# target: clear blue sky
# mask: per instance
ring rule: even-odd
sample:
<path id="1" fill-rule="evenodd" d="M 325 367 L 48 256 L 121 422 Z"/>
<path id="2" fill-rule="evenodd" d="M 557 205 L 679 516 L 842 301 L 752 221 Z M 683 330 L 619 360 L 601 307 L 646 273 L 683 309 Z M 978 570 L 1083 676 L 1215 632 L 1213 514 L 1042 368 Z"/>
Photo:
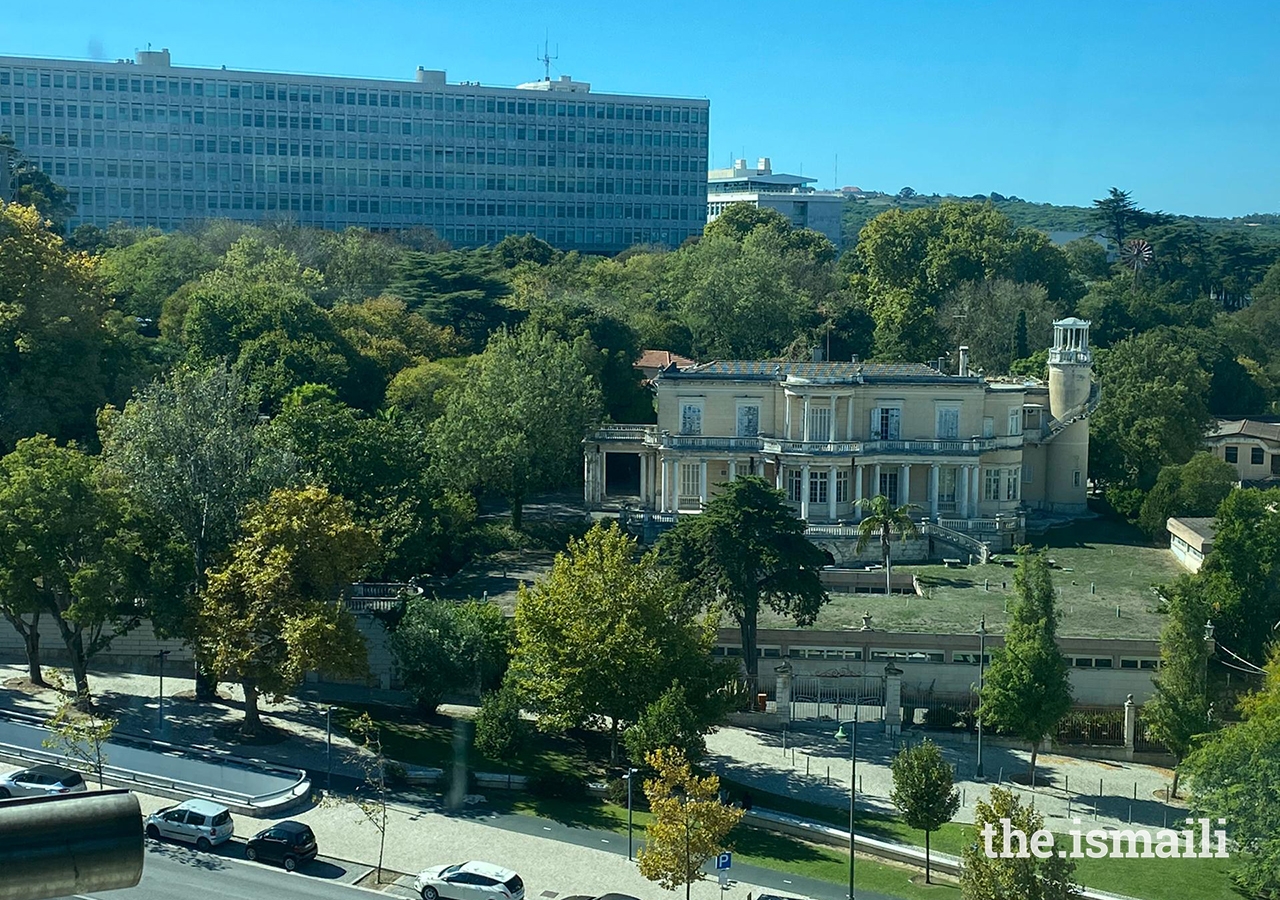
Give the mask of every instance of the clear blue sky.
<path id="1" fill-rule="evenodd" d="M 545 32 L 560 51 L 553 72 L 592 82 L 595 90 L 705 97 L 711 101 L 711 164 L 721 166 L 734 156 L 771 156 L 776 170 L 816 175 L 822 188 L 838 182 L 873 189 L 968 194 L 994 191 L 1034 200 L 1085 205 L 1117 184 L 1145 207 L 1206 216 L 1280 211 L 1280 0 L 1168 0 L 1164 2 L 839 0 L 774 4 L 656 0 L 636 3 L 361 0 L 170 2 L 60 0 L 9 4 L 0 20 L 0 54 L 113 58 L 147 45 L 170 48 L 177 64 L 409 79 L 417 66 L 447 69 L 449 79 L 511 85 L 542 75 L 536 56 Z"/>

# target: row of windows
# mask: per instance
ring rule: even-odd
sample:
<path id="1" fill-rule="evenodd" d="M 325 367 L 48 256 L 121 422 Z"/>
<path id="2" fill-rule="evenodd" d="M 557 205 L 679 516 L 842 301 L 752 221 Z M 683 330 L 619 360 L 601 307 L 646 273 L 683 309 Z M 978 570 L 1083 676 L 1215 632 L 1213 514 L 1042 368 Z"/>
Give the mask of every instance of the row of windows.
<path id="1" fill-rule="evenodd" d="M 1266 454 L 1264 448 L 1255 446 L 1249 448 L 1250 454 L 1250 464 L 1254 466 L 1264 465 L 1266 461 Z M 1226 445 L 1223 449 L 1224 461 L 1235 464 L 1239 462 L 1239 453 L 1240 447 L 1236 445 Z M 1280 453 L 1272 455 L 1272 471 L 1280 474 Z"/>
<path id="2" fill-rule="evenodd" d="M 97 122 L 128 122 L 190 126 L 203 125 L 223 128 L 394 134 L 406 136 L 508 141 L 527 141 L 630 146 L 675 149 L 706 149 L 706 139 L 697 135 L 609 129 L 546 128 L 386 118 L 279 115 L 262 111 L 235 113 L 177 107 L 103 104 L 64 104 L 0 100 L 0 114 L 19 117 L 81 120 Z"/>
<path id="3" fill-rule="evenodd" d="M 870 648 L 870 658 L 871 662 L 945 663 L 946 651 L 930 649 L 908 649 Z M 862 648 L 800 647 L 788 647 L 787 657 L 793 659 L 860 660 L 864 657 Z M 1068 657 L 1069 664 L 1076 668 L 1114 668 L 1114 657 Z M 1156 670 L 1159 666 L 1159 658 L 1129 657 L 1120 657 L 1120 668 L 1131 670 Z M 979 665 L 979 653 L 951 651 L 951 662 L 957 664 Z M 743 654 L 740 646 L 717 646 L 712 651 L 715 656 L 739 657 Z M 783 655 L 779 647 L 757 647 L 758 656 L 765 658 L 779 658 Z M 985 663 L 991 665 L 991 654 L 985 654 Z"/>
<path id="4" fill-rule="evenodd" d="M 95 189 L 68 193 L 71 202 L 87 211 L 94 208 L 156 210 L 179 207 L 191 210 L 280 210 L 431 215 L 440 217 L 611 220 L 662 220 L 689 221 L 698 219 L 689 210 L 660 205 L 493 203 L 466 201 L 421 202 L 387 198 L 350 197 L 304 194 L 292 195 L 264 192 L 222 193 L 140 190 Z"/>
<path id="5" fill-rule="evenodd" d="M 12 70 L 0 69 L 0 85 L 32 89 L 54 89 L 269 101 L 430 110 L 503 115 L 530 115 L 647 122 L 666 124 L 706 124 L 706 111 L 696 107 L 592 101 L 522 100 L 477 96 L 455 96 L 416 90 L 383 90 L 324 88 L 315 86 L 258 82 L 235 82 L 213 79 L 102 75 L 82 72 L 55 72 L 16 68 Z"/>
<path id="6" fill-rule="evenodd" d="M 243 182 L 250 183 L 328 184 L 350 186 L 479 192 L 561 193 L 599 195 L 692 197 L 685 205 L 701 209 L 701 199 L 680 183 L 605 179 L 561 179 L 536 176 L 430 175 L 349 165 L 313 168 L 283 165 L 224 163 L 159 163 L 147 161 L 122 161 L 98 159 L 91 162 L 57 160 L 41 162 L 42 170 L 55 177 L 187 182 L 235 184 Z"/>

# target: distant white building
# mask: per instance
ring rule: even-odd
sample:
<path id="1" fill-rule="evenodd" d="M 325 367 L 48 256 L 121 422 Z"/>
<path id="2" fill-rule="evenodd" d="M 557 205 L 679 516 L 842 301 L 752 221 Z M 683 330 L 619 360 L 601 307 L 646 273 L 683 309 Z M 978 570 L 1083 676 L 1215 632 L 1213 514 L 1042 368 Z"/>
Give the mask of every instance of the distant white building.
<path id="1" fill-rule="evenodd" d="M 794 226 L 815 230 L 827 236 L 838 248 L 842 244 L 841 223 L 844 194 L 837 191 L 817 191 L 810 185 L 818 179 L 802 176 L 772 173 L 770 158 L 759 158 L 754 168 L 748 167 L 746 159 L 737 159 L 732 168 L 713 169 L 708 172 L 707 221 L 712 223 L 731 203 L 748 203 L 755 207 L 774 209 L 786 216 Z"/>

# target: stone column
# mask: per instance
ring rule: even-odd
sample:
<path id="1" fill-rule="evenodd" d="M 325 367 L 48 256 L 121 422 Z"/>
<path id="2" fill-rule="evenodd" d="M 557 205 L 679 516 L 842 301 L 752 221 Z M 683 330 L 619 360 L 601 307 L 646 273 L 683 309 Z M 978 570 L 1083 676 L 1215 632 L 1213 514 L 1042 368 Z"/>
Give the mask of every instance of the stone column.
<path id="1" fill-rule="evenodd" d="M 936 521 L 938 514 L 939 477 L 940 469 L 939 464 L 935 463 L 930 466 L 929 479 L 929 502 L 930 518 Z"/>
<path id="2" fill-rule="evenodd" d="M 708 462 L 704 458 L 700 463 L 699 499 L 701 505 L 705 506 L 708 499 Z"/>
<path id="3" fill-rule="evenodd" d="M 780 458 L 775 461 L 775 488 L 779 490 L 784 490 L 784 466 Z"/>
<path id="4" fill-rule="evenodd" d="M 837 433 L 836 427 L 837 419 L 837 399 L 835 394 L 833 393 L 830 399 L 830 421 L 828 433 L 826 439 L 830 442 L 835 442 Z"/>
<path id="5" fill-rule="evenodd" d="M 735 482 L 737 475 L 737 463 L 735 459 L 730 459 L 728 462 L 728 478 L 729 482 Z"/>
<path id="6" fill-rule="evenodd" d="M 876 463 L 873 469 L 873 478 L 869 496 L 873 498 L 880 495 L 880 490 L 882 467 L 880 463 Z"/>
<path id="7" fill-rule="evenodd" d="M 668 512 L 669 496 L 669 462 L 666 457 L 662 457 L 660 462 L 661 478 L 659 496 L 659 510 L 663 512 Z"/>
<path id="8" fill-rule="evenodd" d="M 847 435 L 847 440 L 852 441 L 854 436 L 854 398 L 852 394 L 848 397 L 848 411 L 846 435 Z"/>
<path id="9" fill-rule="evenodd" d="M 860 464 L 854 466 L 854 497 L 855 521 L 861 521 L 863 514 L 862 506 L 860 502 L 863 498 L 864 466 Z"/>
<path id="10" fill-rule="evenodd" d="M 784 440 L 792 440 L 792 397 L 784 391 Z"/>
<path id="11" fill-rule="evenodd" d="M 1126 756 L 1129 760 L 1133 760 L 1136 746 L 1136 705 L 1132 694 L 1128 694 L 1124 707 L 1124 736 Z"/>
<path id="12" fill-rule="evenodd" d="M 647 466 L 648 462 L 646 454 L 638 454 L 639 464 L 639 486 L 640 504 L 642 508 L 646 505 L 647 499 L 646 493 L 647 483 Z"/>
<path id="13" fill-rule="evenodd" d="M 779 666 L 775 667 L 776 678 L 775 693 L 775 708 L 778 719 L 784 723 L 790 721 L 790 711 L 789 707 L 792 676 L 792 665 L 788 662 L 784 662 Z"/>
<path id="14" fill-rule="evenodd" d="M 908 504 L 910 501 L 910 463 L 905 463 L 900 466 L 899 479 L 899 490 L 898 505 Z"/>
<path id="15" fill-rule="evenodd" d="M 811 397 L 806 394 L 803 399 L 803 412 L 802 435 L 802 440 L 807 442 L 811 439 L 810 434 L 810 419 Z"/>
<path id="16" fill-rule="evenodd" d="M 607 453 L 602 451 L 597 454 L 598 462 L 598 467 L 596 472 L 597 488 L 597 502 L 602 503 L 606 492 L 607 478 Z"/>
<path id="17" fill-rule="evenodd" d="M 836 476 L 837 470 L 834 465 L 828 468 L 828 517 L 831 522 L 836 522 L 837 518 L 836 483 Z"/>
<path id="18" fill-rule="evenodd" d="M 902 671 L 891 662 L 885 668 L 884 718 L 886 735 L 893 737 L 901 733 L 902 722 L 901 687 L 901 679 Z"/>
<path id="19" fill-rule="evenodd" d="M 978 505 L 981 495 L 980 466 L 975 465 L 971 467 L 970 506 L 968 514 L 968 518 L 975 518 L 978 514 Z"/>
<path id="20" fill-rule="evenodd" d="M 809 517 L 809 488 L 810 468 L 808 463 L 803 463 L 801 470 L 801 512 L 800 516 L 807 524 Z"/>
<path id="21" fill-rule="evenodd" d="M 968 501 L 970 480 L 969 475 L 970 466 L 959 466 L 957 471 L 958 479 L 958 491 L 956 515 L 960 518 L 968 518 L 969 499 Z"/>

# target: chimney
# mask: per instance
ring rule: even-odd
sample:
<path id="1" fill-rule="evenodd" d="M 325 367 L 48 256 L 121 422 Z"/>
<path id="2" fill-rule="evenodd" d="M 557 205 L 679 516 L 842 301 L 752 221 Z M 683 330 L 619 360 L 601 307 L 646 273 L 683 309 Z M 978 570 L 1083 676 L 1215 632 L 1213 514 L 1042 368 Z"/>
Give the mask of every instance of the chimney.
<path id="1" fill-rule="evenodd" d="M 820 346 L 816 346 L 812 348 L 812 362 L 820 362 L 824 361 L 824 357 L 823 348 Z"/>
<path id="2" fill-rule="evenodd" d="M 942 374 L 946 374 L 946 369 L 947 359 L 944 355 L 937 358 L 935 367 L 938 372 Z"/>
<path id="3" fill-rule="evenodd" d="M 760 157 L 757 161 L 757 168 L 758 174 L 767 175 L 771 174 L 771 159 L 767 157 Z"/>
<path id="4" fill-rule="evenodd" d="M 859 362 L 859 358 L 857 354 L 851 354 L 851 363 L 855 364 Z"/>
<path id="5" fill-rule="evenodd" d="M 970 375 L 969 368 L 969 348 L 966 344 L 959 347 L 959 368 L 958 375 L 961 377 L 967 377 Z"/>

